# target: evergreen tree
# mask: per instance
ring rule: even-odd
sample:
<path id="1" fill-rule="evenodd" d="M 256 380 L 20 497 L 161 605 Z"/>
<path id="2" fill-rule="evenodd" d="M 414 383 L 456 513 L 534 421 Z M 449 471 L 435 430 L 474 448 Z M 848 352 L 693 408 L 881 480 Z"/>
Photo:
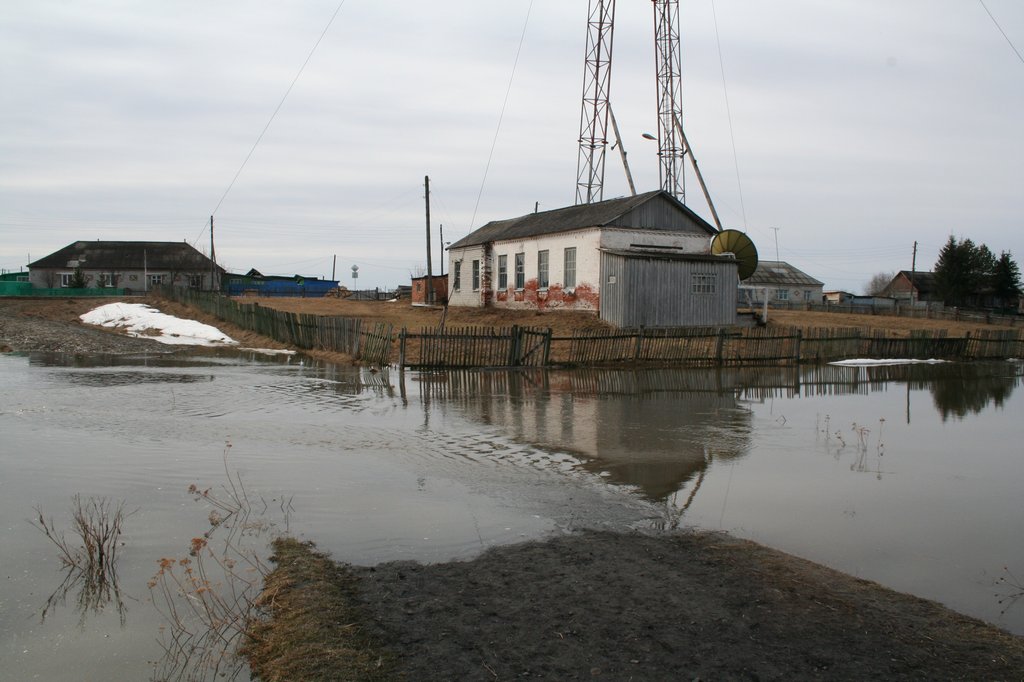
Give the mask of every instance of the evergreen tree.
<path id="1" fill-rule="evenodd" d="M 969 271 L 970 265 L 968 255 L 974 248 L 973 242 L 969 239 L 959 243 L 955 237 L 951 235 L 939 254 L 938 260 L 934 269 L 936 291 L 947 305 L 961 305 L 965 297 L 971 292 Z"/>
<path id="2" fill-rule="evenodd" d="M 1022 284 L 1020 270 L 1017 263 L 1013 259 L 1010 252 L 1003 251 L 994 264 L 991 284 L 994 294 L 1003 300 L 1004 305 L 1009 305 L 1011 301 L 1019 297 L 1024 291 Z"/>
<path id="3" fill-rule="evenodd" d="M 87 288 L 87 281 L 81 267 L 76 267 L 73 273 L 69 286 L 69 288 Z"/>

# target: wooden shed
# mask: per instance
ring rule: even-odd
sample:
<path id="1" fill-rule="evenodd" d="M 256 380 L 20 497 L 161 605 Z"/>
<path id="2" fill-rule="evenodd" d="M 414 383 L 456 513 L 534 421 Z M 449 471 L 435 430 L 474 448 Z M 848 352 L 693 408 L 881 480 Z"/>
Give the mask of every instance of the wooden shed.
<path id="1" fill-rule="evenodd" d="M 601 318 L 620 327 L 649 327 L 712 326 L 734 325 L 736 321 L 738 274 L 737 263 L 733 258 L 665 250 L 635 249 L 603 249 L 601 259 L 602 283 Z"/>

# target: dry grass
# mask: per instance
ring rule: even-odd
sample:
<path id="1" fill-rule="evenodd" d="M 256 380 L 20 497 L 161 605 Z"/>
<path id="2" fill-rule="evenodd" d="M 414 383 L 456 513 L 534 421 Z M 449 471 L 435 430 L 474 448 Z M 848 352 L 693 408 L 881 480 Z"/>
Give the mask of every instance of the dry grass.
<path id="1" fill-rule="evenodd" d="M 1013 327 L 989 324 L 928 319 L 908 318 L 883 315 L 869 315 L 823 312 L 776 310 L 769 310 L 769 326 L 794 327 L 803 329 L 820 328 L 842 328 L 851 327 L 892 331 L 906 335 L 915 330 L 946 330 L 951 337 L 961 337 L 970 331 L 971 335 L 980 330 L 1013 329 Z"/>
<path id="2" fill-rule="evenodd" d="M 290 538 L 281 538 L 273 541 L 275 569 L 267 576 L 257 605 L 264 609 L 268 617 L 255 623 L 241 652 L 249 661 L 251 671 L 258 679 L 270 682 L 300 679 L 309 682 L 334 680 L 373 681 L 393 679 L 388 659 L 364 636 L 360 627 L 361 615 L 353 605 L 355 578 L 345 569 L 314 549 L 313 545 Z"/>

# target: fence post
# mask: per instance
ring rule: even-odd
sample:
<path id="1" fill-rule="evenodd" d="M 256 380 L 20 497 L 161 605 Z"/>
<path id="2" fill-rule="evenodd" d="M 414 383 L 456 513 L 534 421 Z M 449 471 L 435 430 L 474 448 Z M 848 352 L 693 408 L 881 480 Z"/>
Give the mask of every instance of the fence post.
<path id="1" fill-rule="evenodd" d="M 638 331 L 635 342 L 634 351 L 634 361 L 638 361 L 640 358 L 645 327 L 641 326 Z"/>
<path id="2" fill-rule="evenodd" d="M 552 341 L 553 331 L 549 326 L 544 340 L 544 344 L 543 366 L 546 367 L 549 365 L 551 345 Z"/>
<path id="3" fill-rule="evenodd" d="M 513 367 L 518 366 L 519 362 L 520 344 L 521 340 L 520 329 L 518 325 L 513 325 L 510 331 L 511 335 L 510 344 L 508 363 L 508 366 Z"/>
<path id="4" fill-rule="evenodd" d="M 726 331 L 723 326 L 719 331 L 716 347 L 716 365 L 721 366 L 723 363 L 723 354 Z"/>
<path id="5" fill-rule="evenodd" d="M 799 364 L 801 360 L 802 329 L 797 329 L 794 347 L 794 359 L 795 363 Z"/>
<path id="6" fill-rule="evenodd" d="M 399 336 L 400 343 L 399 356 L 399 368 L 401 369 L 406 366 L 406 341 L 407 329 L 403 327 Z"/>

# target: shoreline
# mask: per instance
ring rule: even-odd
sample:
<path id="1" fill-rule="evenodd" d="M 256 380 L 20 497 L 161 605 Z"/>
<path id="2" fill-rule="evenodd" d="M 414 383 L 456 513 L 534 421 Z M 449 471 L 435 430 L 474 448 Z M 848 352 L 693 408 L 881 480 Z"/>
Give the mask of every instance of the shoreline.
<path id="1" fill-rule="evenodd" d="M 272 670 L 260 656 L 250 658 L 252 669 L 264 679 L 473 680 L 542 679 L 838 679 L 1019 680 L 1024 674 L 1024 639 L 934 603 L 726 534 L 700 532 L 628 533 L 583 531 L 489 549 L 475 559 L 431 564 L 396 562 L 357 568 L 333 562 L 310 545 L 287 539 L 274 542 L 276 568 L 268 577 L 263 601 L 267 618 L 258 625 L 259 641 L 276 643 Z M 308 667 L 309 646 L 291 646 L 297 621 L 304 639 L 314 635 L 321 662 L 333 660 L 339 651 L 356 652 L 366 666 L 361 674 L 323 668 L 315 675 Z M 311 565 L 332 575 L 328 590 L 309 572 Z M 338 599 L 347 611 L 346 627 L 337 627 Z M 355 659 L 343 655 L 345 666 Z"/>

